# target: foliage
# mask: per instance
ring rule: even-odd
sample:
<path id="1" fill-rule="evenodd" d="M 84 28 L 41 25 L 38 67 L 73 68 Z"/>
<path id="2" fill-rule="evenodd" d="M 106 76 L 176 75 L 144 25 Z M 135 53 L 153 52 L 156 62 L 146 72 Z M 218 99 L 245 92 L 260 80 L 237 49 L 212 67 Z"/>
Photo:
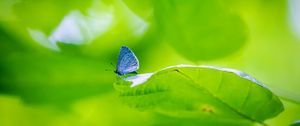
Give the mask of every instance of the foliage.
<path id="1" fill-rule="evenodd" d="M 124 102 L 133 107 L 140 109 L 147 110 L 152 109 L 156 111 L 173 117 L 190 119 L 193 118 L 198 118 L 194 125 L 200 124 L 211 125 L 215 123 L 225 125 L 243 125 L 247 121 L 249 123 L 258 122 L 263 124 L 263 121 L 277 115 L 283 111 L 283 106 L 280 100 L 262 84 L 250 76 L 242 72 L 236 70 L 230 69 L 219 68 L 208 66 L 199 67 L 195 66 L 176 66 L 153 73 L 150 76 L 146 76 L 146 81 L 141 83 L 140 80 L 144 80 L 145 76 L 140 76 L 140 75 L 128 77 L 124 79 L 120 79 L 115 85 L 115 89 L 119 89 L 120 95 Z M 133 86 L 130 84 L 136 84 Z"/>
<path id="2" fill-rule="evenodd" d="M 11 126 L 28 125 L 32 126 L 98 125 L 108 126 L 133 125 L 191 125 L 203 123 L 209 125 L 253 125 L 253 121 L 263 125 L 289 125 L 296 120 L 300 120 L 300 95 L 299 91 L 300 73 L 300 43 L 296 31 L 297 21 L 290 21 L 297 18 L 292 11 L 297 4 L 293 4 L 293 0 L 247 0 L 243 1 L 231 0 L 148 0 L 141 1 L 135 0 L 63 0 L 0 0 L 0 122 L 0 126 Z M 141 65 L 138 73 L 145 73 L 157 71 L 151 78 L 171 69 L 160 69 L 178 64 L 206 65 L 237 69 L 248 73 L 260 81 L 258 82 L 249 81 L 243 77 L 225 70 L 209 68 L 195 68 L 187 70 L 189 68 L 176 68 L 181 72 L 171 72 L 145 83 L 132 88 L 128 87 L 130 83 L 124 83 L 123 87 L 113 86 L 114 81 L 123 83 L 113 72 L 110 63 L 116 64 L 119 48 L 123 45 L 129 46 L 139 59 Z M 237 114 L 235 110 L 237 103 L 242 103 L 243 98 L 226 98 L 232 92 L 239 94 L 231 97 L 241 97 L 246 95 L 244 84 L 253 87 L 255 93 L 247 101 L 254 104 L 261 104 L 274 95 L 272 106 L 262 110 L 264 114 L 251 116 L 251 110 L 258 106 L 250 105 Z M 226 78 L 225 88 L 230 88 L 217 97 L 223 100 L 223 104 L 207 93 L 208 87 L 199 87 L 190 79 L 186 79 L 182 75 L 198 78 L 194 72 L 198 70 L 204 72 L 200 75 L 205 79 L 203 86 L 213 86 L 222 74 Z M 166 86 L 169 92 L 160 92 L 164 96 L 156 97 L 138 95 L 140 90 L 132 91 L 141 87 L 154 88 L 150 85 Z M 209 111 L 206 115 L 194 108 L 203 103 L 211 103 L 220 113 L 220 117 L 211 116 L 209 107 L 204 106 L 204 111 Z M 121 90 L 126 90 L 137 95 L 132 97 L 124 95 L 118 96 Z M 172 85 L 163 81 L 177 81 Z M 261 81 L 267 88 L 259 86 Z M 161 91 L 155 88 L 149 91 Z M 261 102 L 251 102 L 257 99 Z M 179 82 L 185 83 L 179 86 Z M 285 106 L 283 110 L 281 103 Z"/>

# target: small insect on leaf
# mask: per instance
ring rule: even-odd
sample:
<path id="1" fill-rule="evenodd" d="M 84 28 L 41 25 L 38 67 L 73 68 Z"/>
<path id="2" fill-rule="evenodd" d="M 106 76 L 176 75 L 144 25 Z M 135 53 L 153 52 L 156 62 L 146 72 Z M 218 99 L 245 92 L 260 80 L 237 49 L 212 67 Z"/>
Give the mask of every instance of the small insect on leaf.
<path id="1" fill-rule="evenodd" d="M 134 51 L 132 51 L 126 46 L 122 46 L 120 50 L 119 57 L 118 55 L 117 70 L 116 68 L 115 73 L 119 75 L 120 76 L 127 74 L 134 73 L 136 74 L 136 70 L 138 70 L 139 66 L 139 62 L 137 58 L 133 52 Z"/>

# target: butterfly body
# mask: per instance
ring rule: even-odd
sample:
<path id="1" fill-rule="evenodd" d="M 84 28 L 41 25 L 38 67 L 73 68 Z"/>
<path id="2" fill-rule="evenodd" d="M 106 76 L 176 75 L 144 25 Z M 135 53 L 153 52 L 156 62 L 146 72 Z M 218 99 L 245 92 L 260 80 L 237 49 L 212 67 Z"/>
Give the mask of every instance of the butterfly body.
<path id="1" fill-rule="evenodd" d="M 120 76 L 127 74 L 134 73 L 136 73 L 136 69 L 137 71 L 139 67 L 139 62 L 137 58 L 133 52 L 134 51 L 132 51 L 126 46 L 122 46 L 120 50 L 119 57 L 118 55 L 117 70 L 116 68 L 115 73 L 119 75 Z"/>

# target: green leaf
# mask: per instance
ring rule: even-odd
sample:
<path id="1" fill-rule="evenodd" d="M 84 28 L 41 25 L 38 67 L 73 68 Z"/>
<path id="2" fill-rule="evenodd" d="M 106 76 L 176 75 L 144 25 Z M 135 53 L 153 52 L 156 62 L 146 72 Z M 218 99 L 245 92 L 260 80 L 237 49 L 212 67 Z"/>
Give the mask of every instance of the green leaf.
<path id="1" fill-rule="evenodd" d="M 283 106 L 279 98 L 275 95 L 265 86 L 252 77 L 240 71 L 226 68 L 220 68 L 209 66 L 178 65 L 166 68 L 155 73 L 141 74 L 134 76 L 123 78 L 119 78 L 114 85 L 116 89 L 120 92 L 121 99 L 127 104 L 132 107 L 143 110 L 153 110 L 164 115 L 179 118 L 193 118 L 202 119 L 202 122 L 210 122 L 210 121 L 228 124 L 247 121 L 251 123 L 256 122 L 261 123 L 265 120 L 274 117 L 283 111 Z"/>
<path id="2" fill-rule="evenodd" d="M 162 35 L 177 51 L 188 59 L 194 61 L 205 60 L 209 60 L 219 58 L 226 56 L 235 52 L 243 46 L 247 38 L 246 26 L 244 22 L 241 17 L 224 6 L 220 4 L 220 1 L 214 0 L 156 0 L 154 7 L 154 13 L 156 21 L 158 28 Z"/>
<path id="3" fill-rule="evenodd" d="M 296 120 L 298 121 L 293 122 L 290 126 L 300 126 L 300 120 Z"/>

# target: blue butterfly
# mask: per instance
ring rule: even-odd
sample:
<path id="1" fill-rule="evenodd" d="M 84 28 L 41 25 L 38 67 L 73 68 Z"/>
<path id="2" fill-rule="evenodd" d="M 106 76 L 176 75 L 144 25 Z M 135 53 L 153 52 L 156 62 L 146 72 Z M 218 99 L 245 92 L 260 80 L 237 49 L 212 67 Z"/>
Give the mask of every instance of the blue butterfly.
<path id="1" fill-rule="evenodd" d="M 122 46 L 120 50 L 119 56 L 118 57 L 117 68 L 114 72 L 120 76 L 131 73 L 136 73 L 136 70 L 140 69 L 139 68 L 139 62 L 137 58 L 133 52 L 126 46 Z"/>

